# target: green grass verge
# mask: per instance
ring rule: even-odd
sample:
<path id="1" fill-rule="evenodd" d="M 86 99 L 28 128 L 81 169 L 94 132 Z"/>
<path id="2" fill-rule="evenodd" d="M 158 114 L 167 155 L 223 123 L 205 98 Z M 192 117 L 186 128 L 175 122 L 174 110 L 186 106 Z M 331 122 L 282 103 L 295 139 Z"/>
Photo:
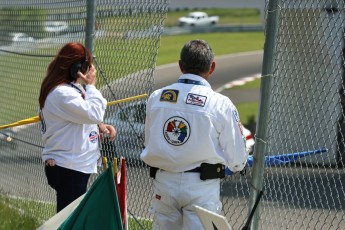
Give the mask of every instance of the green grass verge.
<path id="1" fill-rule="evenodd" d="M 41 202 L 25 200 L 13 198 L 7 197 L 9 196 L 0 195 L 0 230 L 20 230 L 35 229 L 38 227 L 55 214 L 55 205 L 51 204 L 42 204 Z M 139 225 L 145 227 L 145 229 L 152 229 L 152 220 L 146 219 L 138 219 L 139 223 L 130 216 L 128 218 L 128 225 L 129 229 L 138 229 Z"/>
<path id="2" fill-rule="evenodd" d="M 258 107 L 258 102 L 252 102 L 248 103 L 244 103 L 236 104 L 236 108 L 237 108 L 239 113 L 241 122 L 246 126 L 247 125 L 251 123 L 252 123 L 254 117 L 255 121 L 257 121 Z"/>
<path id="3" fill-rule="evenodd" d="M 128 219 L 128 229 L 142 229 L 143 226 L 144 228 L 145 229 L 153 229 L 153 220 L 140 218 L 136 220 L 131 216 L 129 216 Z"/>
<path id="4" fill-rule="evenodd" d="M 250 51 L 263 50 L 264 38 L 264 32 L 228 32 L 226 33 L 211 33 L 195 34 L 191 34 L 168 36 L 163 36 L 161 39 L 161 46 L 160 46 L 157 59 L 156 64 L 159 65 L 170 63 L 177 63 L 179 59 L 180 52 L 183 45 L 187 42 L 191 40 L 197 39 L 201 39 L 207 41 L 211 46 L 216 56 L 221 55 L 237 53 Z"/>
<path id="5" fill-rule="evenodd" d="M 52 215 L 55 213 L 55 206 L 53 205 L 35 201 L 19 199 L 9 197 L 4 195 L 0 195 L 0 230 L 5 230 L 14 229 L 18 230 L 35 229 Z"/>

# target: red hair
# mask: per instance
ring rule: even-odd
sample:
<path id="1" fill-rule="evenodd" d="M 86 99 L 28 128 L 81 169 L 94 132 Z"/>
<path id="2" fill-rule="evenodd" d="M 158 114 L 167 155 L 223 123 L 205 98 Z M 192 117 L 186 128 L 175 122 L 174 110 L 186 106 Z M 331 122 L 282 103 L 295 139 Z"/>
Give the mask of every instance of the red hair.
<path id="1" fill-rule="evenodd" d="M 65 83 L 71 82 L 70 75 L 70 69 L 73 64 L 79 61 L 84 61 L 86 55 L 91 66 L 92 62 L 92 57 L 89 50 L 80 43 L 74 42 L 70 42 L 63 46 L 60 50 L 57 55 L 49 65 L 47 71 L 46 75 L 42 82 L 40 91 L 39 100 L 40 109 L 44 108 L 45 101 L 48 95 L 51 91 L 53 89 L 59 85 Z M 86 50 L 87 55 L 84 54 Z"/>

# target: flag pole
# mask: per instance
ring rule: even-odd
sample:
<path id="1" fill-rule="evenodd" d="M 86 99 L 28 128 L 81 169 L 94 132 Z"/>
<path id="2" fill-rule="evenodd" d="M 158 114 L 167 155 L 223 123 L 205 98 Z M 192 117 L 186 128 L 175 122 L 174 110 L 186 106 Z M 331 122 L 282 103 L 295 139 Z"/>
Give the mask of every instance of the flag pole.
<path id="1" fill-rule="evenodd" d="M 103 168 L 105 171 L 108 167 L 108 161 L 107 157 L 104 156 L 102 159 L 103 161 L 102 160 L 103 164 Z"/>

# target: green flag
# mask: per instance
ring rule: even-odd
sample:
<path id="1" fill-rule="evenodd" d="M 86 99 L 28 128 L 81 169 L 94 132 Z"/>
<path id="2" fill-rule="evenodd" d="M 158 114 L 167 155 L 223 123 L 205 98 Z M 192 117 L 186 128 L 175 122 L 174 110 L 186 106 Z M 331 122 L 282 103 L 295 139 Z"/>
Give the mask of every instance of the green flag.
<path id="1" fill-rule="evenodd" d="M 83 199 L 77 207 L 66 220 L 62 223 L 58 229 L 61 230 L 83 229 L 84 230 L 104 229 L 123 230 L 122 225 L 120 210 L 119 204 L 115 187 L 113 169 L 111 162 L 109 162 L 108 167 L 96 180 L 88 191 Z"/>

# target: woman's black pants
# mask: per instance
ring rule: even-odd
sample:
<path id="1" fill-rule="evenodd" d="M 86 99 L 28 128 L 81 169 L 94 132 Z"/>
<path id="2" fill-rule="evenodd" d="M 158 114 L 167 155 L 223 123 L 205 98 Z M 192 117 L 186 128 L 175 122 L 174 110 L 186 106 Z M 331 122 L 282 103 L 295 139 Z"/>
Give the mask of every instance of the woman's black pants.
<path id="1" fill-rule="evenodd" d="M 81 172 L 65 168 L 56 165 L 54 166 L 45 165 L 45 172 L 48 182 L 51 187 L 56 190 L 57 206 L 57 212 L 61 211 L 64 208 L 87 191 L 87 186 L 90 174 L 86 174 Z"/>

